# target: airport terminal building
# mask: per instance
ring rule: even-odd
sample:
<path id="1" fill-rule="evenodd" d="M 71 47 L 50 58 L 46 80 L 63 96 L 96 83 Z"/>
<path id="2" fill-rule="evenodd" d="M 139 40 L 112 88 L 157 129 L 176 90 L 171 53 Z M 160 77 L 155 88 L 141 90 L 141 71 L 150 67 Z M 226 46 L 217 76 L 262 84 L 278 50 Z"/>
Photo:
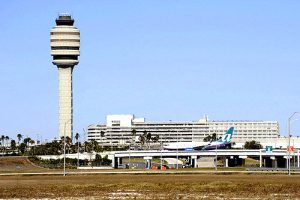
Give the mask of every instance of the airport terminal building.
<path id="1" fill-rule="evenodd" d="M 203 139 L 209 135 L 216 133 L 218 137 L 222 136 L 230 126 L 235 128 L 232 141 L 236 143 L 243 144 L 247 141 L 255 140 L 262 143 L 279 140 L 279 123 L 276 121 L 211 121 L 206 117 L 197 121 L 175 122 L 176 121 L 156 122 L 148 122 L 143 118 L 137 118 L 133 115 L 129 114 L 127 115 L 107 115 L 106 120 L 106 124 L 97 124 L 88 126 L 87 139 L 88 141 L 95 140 L 101 145 L 106 146 L 115 146 L 119 147 L 131 145 L 134 143 L 139 143 L 139 136 L 145 132 L 149 132 L 153 135 L 158 135 L 159 139 L 158 144 L 163 144 L 175 142 L 203 142 Z M 135 135 L 132 133 L 136 132 Z"/>

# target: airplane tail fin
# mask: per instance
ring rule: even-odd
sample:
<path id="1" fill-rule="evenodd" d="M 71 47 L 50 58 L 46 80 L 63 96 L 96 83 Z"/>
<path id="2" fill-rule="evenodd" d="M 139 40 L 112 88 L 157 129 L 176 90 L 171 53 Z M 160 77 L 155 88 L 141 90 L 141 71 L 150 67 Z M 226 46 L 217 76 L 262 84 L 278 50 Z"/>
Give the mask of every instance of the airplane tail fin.
<path id="1" fill-rule="evenodd" d="M 234 132 L 234 127 L 230 127 L 227 132 L 223 135 L 221 141 L 224 142 L 230 142 L 232 138 L 233 130 Z"/>

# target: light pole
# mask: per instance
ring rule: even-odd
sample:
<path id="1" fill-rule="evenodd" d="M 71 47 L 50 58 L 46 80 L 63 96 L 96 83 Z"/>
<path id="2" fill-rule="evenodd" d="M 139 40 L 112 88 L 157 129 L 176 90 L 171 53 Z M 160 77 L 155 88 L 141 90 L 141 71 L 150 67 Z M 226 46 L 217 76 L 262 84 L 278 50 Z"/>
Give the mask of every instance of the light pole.
<path id="1" fill-rule="evenodd" d="M 163 151 L 162 144 L 162 140 L 161 142 L 161 147 L 160 151 L 161 149 L 160 162 L 160 168 L 162 171 L 162 162 L 163 164 L 162 157 L 162 149 Z"/>
<path id="2" fill-rule="evenodd" d="M 70 122 L 71 122 L 72 119 L 68 120 L 68 121 L 64 123 L 64 169 L 63 176 L 66 176 L 66 124 Z"/>
<path id="3" fill-rule="evenodd" d="M 78 153 L 78 159 L 77 159 L 77 169 L 79 169 L 79 139 L 80 139 L 80 136 L 79 133 L 76 134 L 77 135 L 78 152 L 77 153 Z M 78 135 L 77 134 L 78 134 Z"/>
<path id="4" fill-rule="evenodd" d="M 216 149 L 215 147 L 216 155 L 215 161 L 216 159 L 215 164 L 215 169 L 217 172 L 217 163 L 218 165 L 217 156 L 218 158 L 217 152 L 218 148 L 217 150 L 218 145 L 216 143 Z M 216 141 L 218 141 L 218 133 L 216 133 Z"/>
<path id="5" fill-rule="evenodd" d="M 290 130 L 291 120 L 294 116 L 294 115 L 298 113 L 299 112 L 295 112 L 289 117 L 288 122 L 288 164 L 287 162 L 288 166 L 288 175 L 291 175 L 290 164 L 290 149 L 291 151 L 290 146 Z"/>
<path id="6" fill-rule="evenodd" d="M 177 171 L 178 169 L 178 129 L 177 131 L 177 153 L 176 166 Z"/>
<path id="7" fill-rule="evenodd" d="M 110 130 L 110 142 L 111 152 L 112 150 L 112 134 Z"/>
<path id="8" fill-rule="evenodd" d="M 296 161 L 295 156 L 295 152 L 293 152 L 293 157 L 294 155 L 293 159 L 294 163 L 294 168 L 296 168 L 296 165 L 295 162 L 296 164 L 295 159 Z M 293 145 L 295 148 L 294 140 L 293 138 Z"/>
<path id="9" fill-rule="evenodd" d="M 78 144 L 78 155 L 77 164 L 79 170 L 79 141 L 77 142 Z"/>
<path id="10" fill-rule="evenodd" d="M 217 144 L 216 146 L 216 150 L 215 148 L 216 154 L 215 161 L 216 159 L 215 164 L 215 169 L 217 172 Z"/>
<path id="11" fill-rule="evenodd" d="M 129 169 L 131 169 L 130 164 L 131 166 L 131 155 L 130 154 L 132 141 L 131 139 L 129 146 L 129 164 L 128 165 Z"/>

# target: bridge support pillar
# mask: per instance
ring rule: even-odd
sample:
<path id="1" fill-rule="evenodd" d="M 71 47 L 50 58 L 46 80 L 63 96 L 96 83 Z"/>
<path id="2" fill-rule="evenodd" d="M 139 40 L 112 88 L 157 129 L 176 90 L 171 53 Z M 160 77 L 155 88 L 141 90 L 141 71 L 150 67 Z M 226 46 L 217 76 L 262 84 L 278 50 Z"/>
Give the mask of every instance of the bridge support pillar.
<path id="1" fill-rule="evenodd" d="M 112 168 L 116 168 L 115 161 L 115 156 L 113 154 L 111 166 Z"/>
<path id="2" fill-rule="evenodd" d="M 239 166 L 244 166 L 245 164 L 245 159 L 241 158 L 236 158 L 236 165 Z"/>
<path id="3" fill-rule="evenodd" d="M 270 158 L 272 162 L 272 166 L 273 168 L 277 168 L 278 167 L 277 162 L 277 160 L 275 156 L 271 156 Z"/>
<path id="4" fill-rule="evenodd" d="M 298 148 L 297 161 L 297 165 L 299 169 L 300 166 L 300 162 L 299 157 L 300 159 L 299 150 Z"/>
<path id="5" fill-rule="evenodd" d="M 259 166 L 261 169 L 262 165 L 262 152 L 260 148 L 260 154 L 259 158 L 260 164 Z"/>
<path id="6" fill-rule="evenodd" d="M 230 158 L 228 160 L 228 167 L 235 167 L 236 165 L 236 157 L 234 156 L 230 156 Z"/>
<path id="7" fill-rule="evenodd" d="M 224 167 L 228 168 L 229 164 L 228 165 L 229 161 L 229 160 L 226 156 L 224 160 L 225 162 L 224 161 L 225 165 Z"/>
<path id="8" fill-rule="evenodd" d="M 197 156 L 191 156 L 191 165 L 194 167 L 192 168 L 197 168 Z"/>
<path id="9" fill-rule="evenodd" d="M 276 156 L 277 166 L 279 168 L 283 168 L 287 167 L 287 159 L 282 156 Z"/>
<path id="10" fill-rule="evenodd" d="M 245 158 L 246 160 L 247 156 L 239 156 L 238 161 L 238 165 L 241 166 L 245 166 Z"/>
<path id="11" fill-rule="evenodd" d="M 231 167 L 240 166 L 244 166 L 245 164 L 245 158 L 248 156 L 230 156 L 229 158 L 225 158 L 225 167 Z"/>
<path id="12" fill-rule="evenodd" d="M 147 169 L 151 169 L 152 163 L 152 157 L 144 157 L 145 163 L 145 168 Z"/>
<path id="13" fill-rule="evenodd" d="M 122 161 L 123 159 L 119 157 L 118 160 L 118 165 L 122 164 Z"/>
<path id="14" fill-rule="evenodd" d="M 289 165 L 291 166 L 291 162 L 292 158 L 291 156 L 289 161 L 288 156 L 284 156 L 285 164 L 284 168 L 285 166 L 287 170 Z M 289 162 L 290 162 L 290 163 L 289 164 Z"/>
<path id="15" fill-rule="evenodd" d="M 121 164 L 122 164 L 122 158 L 118 157 L 113 157 L 112 162 L 112 167 L 117 168 L 118 168 L 118 165 Z"/>
<path id="16" fill-rule="evenodd" d="M 263 159 L 264 161 L 264 167 L 271 168 L 273 167 L 273 160 L 269 157 L 267 157 Z"/>

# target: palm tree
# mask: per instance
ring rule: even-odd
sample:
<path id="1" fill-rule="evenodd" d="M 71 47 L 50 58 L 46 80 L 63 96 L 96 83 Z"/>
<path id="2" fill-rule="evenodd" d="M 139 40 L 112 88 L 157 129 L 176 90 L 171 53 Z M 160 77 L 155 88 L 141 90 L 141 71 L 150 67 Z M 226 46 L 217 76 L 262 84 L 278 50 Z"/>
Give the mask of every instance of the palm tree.
<path id="1" fill-rule="evenodd" d="M 34 145 L 34 143 L 36 142 L 33 140 L 31 138 L 29 142 L 31 146 Z M 33 146 L 32 156 L 33 154 L 34 156 L 34 146 Z"/>
<path id="2" fill-rule="evenodd" d="M 23 143 L 25 143 L 26 147 L 28 147 L 28 144 L 31 139 L 30 137 L 26 137 L 28 138 L 24 138 Z"/>
<path id="3" fill-rule="evenodd" d="M 19 148 L 20 142 L 22 138 L 22 135 L 21 134 L 17 134 L 18 142 L 18 155 L 19 153 Z"/>
<path id="4" fill-rule="evenodd" d="M 24 138 L 23 143 L 20 144 L 20 147 L 22 144 L 21 150 L 22 148 L 21 153 L 23 150 L 23 154 L 26 150 L 27 152 L 29 148 L 29 143 L 31 139 L 30 137 L 26 137 L 28 138 Z M 25 145 L 25 149 L 24 147 Z"/>
<path id="5" fill-rule="evenodd" d="M 2 142 L 0 143 L 2 143 L 3 153 L 2 151 L 2 156 L 4 156 L 4 144 L 5 136 L 3 135 L 1 135 L 1 138 L 0 138 Z"/>
<path id="6" fill-rule="evenodd" d="M 10 138 L 9 137 L 9 136 L 5 136 L 5 139 L 7 143 Z"/>
<path id="7" fill-rule="evenodd" d="M 151 139 L 154 143 L 158 142 L 159 138 L 159 135 L 157 135 L 151 138 Z"/>
<path id="8" fill-rule="evenodd" d="M 78 133 L 76 133 L 75 138 L 77 143 L 78 149 L 77 148 L 77 153 L 79 153 L 79 142 L 80 134 Z"/>
<path id="9" fill-rule="evenodd" d="M 95 151 L 98 149 L 98 142 L 94 139 L 93 138 L 90 142 L 92 146 L 92 150 Z"/>
<path id="10" fill-rule="evenodd" d="M 16 148 L 16 141 L 15 140 L 11 140 L 11 146 L 10 144 L 13 155 L 15 152 L 14 152 Z"/>
<path id="11" fill-rule="evenodd" d="M 132 132 L 132 136 L 136 136 L 136 131 L 137 133 L 136 129 L 132 129 L 131 134 Z"/>
<path id="12" fill-rule="evenodd" d="M 31 144 L 29 145 L 33 145 L 35 142 L 34 140 L 30 139 L 29 143 Z"/>
<path id="13" fill-rule="evenodd" d="M 64 151 L 64 147 L 67 153 L 67 151 L 70 151 L 70 147 L 72 143 L 72 142 L 71 138 L 67 136 L 64 138 L 64 136 L 62 136 L 60 141 L 61 151 L 61 152 Z M 64 146 L 65 144 L 66 148 Z"/>
<path id="14" fill-rule="evenodd" d="M 84 151 L 87 152 L 88 152 L 88 145 L 91 144 L 87 141 L 85 141 L 84 144 Z"/>
<path id="15" fill-rule="evenodd" d="M 4 144 L 5 136 L 3 135 L 1 135 L 1 140 L 3 145 Z"/>
<path id="16" fill-rule="evenodd" d="M 103 137 L 105 136 L 105 132 L 103 131 L 100 132 L 102 138 Z"/>
<path id="17" fill-rule="evenodd" d="M 86 141 L 85 144 L 85 149 L 88 154 L 89 152 L 90 158 L 89 162 L 90 161 L 91 163 L 92 152 L 94 149 L 93 141 L 89 141 L 91 142 Z"/>
<path id="18" fill-rule="evenodd" d="M 131 132 L 132 138 L 132 142 L 131 140 L 130 144 L 133 144 L 131 143 L 135 141 L 136 133 L 137 131 L 134 129 L 133 128 Z"/>
<path id="19" fill-rule="evenodd" d="M 5 136 L 6 143 L 5 152 L 7 147 L 8 141 L 10 139 L 9 136 Z"/>
<path id="20" fill-rule="evenodd" d="M 18 146 L 22 138 L 22 135 L 21 134 L 17 134 L 18 142 Z"/>
<path id="21" fill-rule="evenodd" d="M 105 137 L 105 132 L 103 131 L 100 132 L 101 136 L 101 143 L 102 145 L 101 146 L 103 150 L 103 137 Z"/>
<path id="22" fill-rule="evenodd" d="M 63 135 L 59 141 L 60 152 L 63 152 L 64 151 L 64 147 L 65 139 Z"/>
<path id="23" fill-rule="evenodd" d="M 144 145 L 146 141 L 147 132 L 148 131 L 144 130 L 142 135 L 139 136 L 139 140 L 141 144 L 141 147 L 143 147 L 143 145 Z"/>
<path id="24" fill-rule="evenodd" d="M 80 134 L 78 133 L 76 133 L 75 138 L 78 143 L 79 137 L 80 139 Z"/>
<path id="25" fill-rule="evenodd" d="M 148 149 L 150 149 L 150 142 L 152 138 L 152 135 L 149 131 L 146 135 L 146 142 L 148 146 Z"/>
<path id="26" fill-rule="evenodd" d="M 68 153 L 70 153 L 70 147 L 72 143 L 72 139 L 68 136 L 66 136 L 66 147 L 68 147 Z"/>

